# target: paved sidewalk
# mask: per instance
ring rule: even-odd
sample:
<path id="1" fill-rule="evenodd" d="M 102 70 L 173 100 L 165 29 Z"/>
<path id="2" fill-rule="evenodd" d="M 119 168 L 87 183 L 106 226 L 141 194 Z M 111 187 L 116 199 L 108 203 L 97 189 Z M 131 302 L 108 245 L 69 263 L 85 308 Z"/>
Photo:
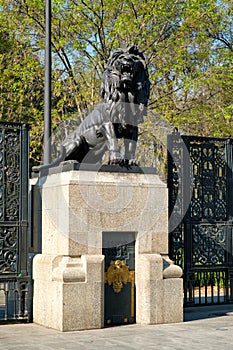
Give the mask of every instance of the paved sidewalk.
<path id="1" fill-rule="evenodd" d="M 188 309 L 185 313 L 186 322 L 178 324 L 160 325 L 147 326 L 133 325 L 94 330 L 64 333 L 39 326 L 35 324 L 16 324 L 0 325 L 0 347 L 4 350 L 18 350 L 22 349 L 39 350 L 84 350 L 94 349 L 98 350 L 107 349 L 115 350 L 142 349 L 146 350 L 153 349 L 163 350 L 167 349 L 172 350 L 191 349 L 211 350 L 215 349 L 222 350 L 233 350 L 233 306 L 225 306 L 223 307 L 214 307 L 194 309 Z"/>

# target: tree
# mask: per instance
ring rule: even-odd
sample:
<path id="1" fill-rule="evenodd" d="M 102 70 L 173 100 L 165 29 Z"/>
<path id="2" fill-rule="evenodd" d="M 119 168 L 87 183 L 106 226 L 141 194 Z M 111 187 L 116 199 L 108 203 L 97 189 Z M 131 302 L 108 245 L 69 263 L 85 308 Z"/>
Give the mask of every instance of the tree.
<path id="1" fill-rule="evenodd" d="M 211 136 L 223 136 L 232 137 L 232 103 L 231 99 L 232 83 L 232 6 L 230 0 L 199 0 L 179 1 L 163 0 L 142 2 L 138 0 L 107 1 L 101 0 L 94 1 L 86 0 L 52 0 L 53 100 L 52 112 L 53 128 L 63 124 L 65 119 L 74 119 L 78 121 L 83 118 L 87 110 L 99 102 L 99 89 L 101 76 L 110 53 L 117 47 L 137 44 L 146 56 L 150 74 L 151 86 L 151 94 L 148 117 L 140 130 L 140 142 L 144 153 L 148 150 L 152 157 L 143 158 L 145 163 L 150 164 L 158 152 L 158 137 L 158 119 L 161 126 L 159 133 L 167 133 L 175 126 L 187 133 Z M 1 93 L 9 97 L 3 100 L 1 108 L 3 119 L 28 121 L 32 126 L 31 156 L 39 160 L 41 150 L 35 153 L 37 143 L 41 144 L 43 133 L 43 93 L 44 38 L 45 34 L 44 19 L 44 0 L 0 0 L 1 38 Z"/>
<path id="2" fill-rule="evenodd" d="M 40 63 L 37 56 L 25 42 L 19 42 L 14 36 L 6 20 L 1 19 L 2 23 L 4 23 L 0 30 L 0 115 L 0 119 L 15 122 L 29 123 L 32 125 L 31 130 L 32 137 L 31 144 L 31 160 L 35 159 L 39 160 L 40 155 L 38 151 L 41 149 L 42 143 L 42 137 L 41 137 L 43 129 L 41 121 L 42 121 L 43 109 L 43 67 Z"/>

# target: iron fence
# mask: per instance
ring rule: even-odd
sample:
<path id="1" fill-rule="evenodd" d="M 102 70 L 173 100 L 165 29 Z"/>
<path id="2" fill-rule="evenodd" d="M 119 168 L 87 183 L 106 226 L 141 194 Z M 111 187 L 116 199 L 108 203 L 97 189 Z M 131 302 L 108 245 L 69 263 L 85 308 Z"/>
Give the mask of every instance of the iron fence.
<path id="1" fill-rule="evenodd" d="M 31 277 L 29 276 L 28 259 L 28 203 L 29 155 L 29 129 L 28 125 L 18 123 L 0 122 L 0 321 L 18 320 L 27 321 L 31 319 Z"/>
<path id="2" fill-rule="evenodd" d="M 168 136 L 169 151 L 168 160 L 168 177 L 170 222 L 169 253 L 172 260 L 184 269 L 184 306 L 229 303 L 233 303 L 233 239 L 233 165 L 232 159 L 233 149 L 233 140 L 192 136 L 181 136 L 177 133 Z"/>

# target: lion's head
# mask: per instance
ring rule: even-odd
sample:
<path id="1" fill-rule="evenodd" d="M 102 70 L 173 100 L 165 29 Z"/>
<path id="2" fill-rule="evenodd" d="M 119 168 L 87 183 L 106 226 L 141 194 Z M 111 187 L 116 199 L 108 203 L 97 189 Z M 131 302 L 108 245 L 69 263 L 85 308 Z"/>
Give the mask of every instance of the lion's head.
<path id="1" fill-rule="evenodd" d="M 148 72 L 143 53 L 133 46 L 126 49 L 117 49 L 110 57 L 102 77 L 101 90 L 101 95 L 105 103 L 109 104 L 112 115 L 110 119 L 114 122 L 123 122 L 137 124 L 143 121 L 143 115 L 145 115 L 149 97 L 150 85 Z M 125 103 L 128 107 L 127 117 L 122 109 L 125 109 Z"/>

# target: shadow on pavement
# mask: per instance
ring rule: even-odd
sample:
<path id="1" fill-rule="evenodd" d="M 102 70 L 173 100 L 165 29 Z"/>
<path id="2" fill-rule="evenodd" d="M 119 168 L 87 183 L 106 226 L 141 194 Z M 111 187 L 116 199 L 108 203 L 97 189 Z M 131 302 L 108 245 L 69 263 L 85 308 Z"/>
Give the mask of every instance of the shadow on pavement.
<path id="1" fill-rule="evenodd" d="M 184 308 L 184 322 L 197 320 L 204 319 L 214 318 L 216 317 L 229 316 L 233 317 L 233 304 L 229 304 L 231 305 L 221 305 L 194 307 L 190 307 Z"/>

